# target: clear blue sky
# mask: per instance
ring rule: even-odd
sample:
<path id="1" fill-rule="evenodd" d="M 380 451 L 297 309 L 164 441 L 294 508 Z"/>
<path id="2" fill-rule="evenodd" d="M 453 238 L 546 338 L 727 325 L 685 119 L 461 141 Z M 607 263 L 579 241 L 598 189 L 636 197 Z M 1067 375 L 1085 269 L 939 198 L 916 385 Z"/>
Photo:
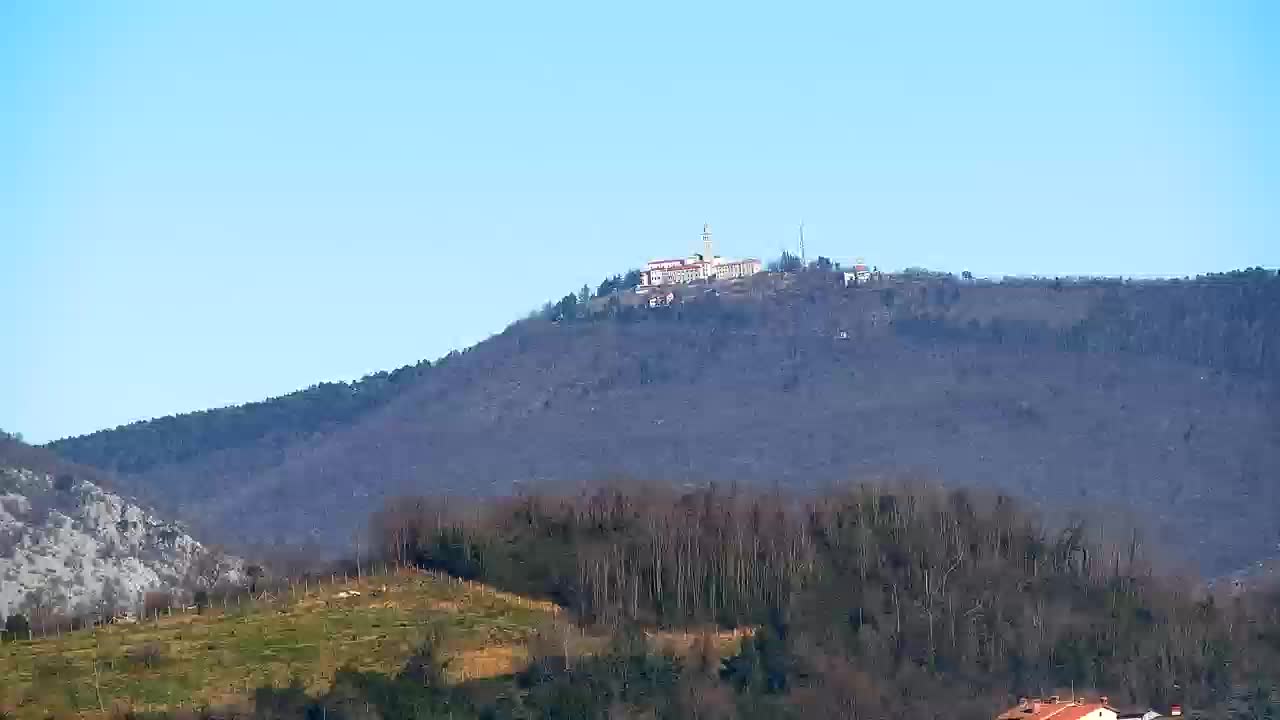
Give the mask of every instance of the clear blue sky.
<path id="1" fill-rule="evenodd" d="M 246 401 L 429 358 L 474 343 L 549 298 L 657 256 L 695 250 L 702 222 L 711 222 L 723 254 L 770 257 L 792 242 L 803 218 L 810 254 L 983 273 L 1179 274 L 1280 262 L 1280 3 L 901 3 L 751 6 L 741 3 L 299 3 L 37 2 L 0 3 L 0 426 L 39 441 L 164 414 Z"/>

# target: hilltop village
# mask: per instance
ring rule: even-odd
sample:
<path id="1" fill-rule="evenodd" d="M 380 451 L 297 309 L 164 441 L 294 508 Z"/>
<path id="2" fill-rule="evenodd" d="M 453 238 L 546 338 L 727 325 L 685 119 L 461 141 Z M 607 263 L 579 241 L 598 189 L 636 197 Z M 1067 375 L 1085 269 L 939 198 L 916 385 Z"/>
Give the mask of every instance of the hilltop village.
<path id="1" fill-rule="evenodd" d="M 860 258 L 845 266 L 824 256 L 806 263 L 802 238 L 798 255 L 783 250 L 780 257 L 766 265 L 758 258 L 729 259 L 716 254 L 709 224 L 704 224 L 701 235 L 701 251 L 684 256 L 649 260 L 642 268 L 605 278 L 594 292 L 584 285 L 581 290 L 545 304 L 531 315 L 556 322 L 606 313 L 612 308 L 661 308 L 710 295 L 741 295 L 753 287 L 760 289 L 760 284 L 751 281 L 758 277 L 768 278 L 764 283 L 774 289 L 784 288 L 795 280 L 797 271 L 814 270 L 828 276 L 833 275 L 847 288 L 874 286 L 891 280 L 922 281 L 951 276 L 918 268 L 910 268 L 892 276 L 868 265 Z M 971 278 L 967 272 L 963 274 L 970 283 Z"/>
<path id="2" fill-rule="evenodd" d="M 704 224 L 702 234 L 702 252 L 682 259 L 665 259 L 649 261 L 641 275 L 640 288 L 649 288 L 672 284 L 685 284 L 700 280 L 728 280 L 750 276 L 762 271 L 762 264 L 760 260 L 752 258 L 737 260 L 729 260 L 715 254 L 711 232 L 709 224 Z"/>
<path id="3" fill-rule="evenodd" d="M 746 279 L 765 271 L 763 263 L 758 258 L 729 259 L 716 254 L 710 224 L 704 224 L 701 235 L 701 252 L 678 258 L 650 260 L 638 274 L 639 283 L 633 286 L 634 293 L 645 298 L 644 304 L 652 308 L 669 305 L 676 300 L 675 286 L 681 286 Z M 842 271 L 845 286 L 853 286 L 870 283 L 874 272 L 859 259 L 851 269 Z M 784 271 L 804 268 L 804 258 L 784 253 L 782 265 L 777 270 Z M 839 266 L 822 257 L 817 264 L 825 269 L 840 270 Z M 793 262 L 789 266 L 786 262 L 787 258 Z"/>

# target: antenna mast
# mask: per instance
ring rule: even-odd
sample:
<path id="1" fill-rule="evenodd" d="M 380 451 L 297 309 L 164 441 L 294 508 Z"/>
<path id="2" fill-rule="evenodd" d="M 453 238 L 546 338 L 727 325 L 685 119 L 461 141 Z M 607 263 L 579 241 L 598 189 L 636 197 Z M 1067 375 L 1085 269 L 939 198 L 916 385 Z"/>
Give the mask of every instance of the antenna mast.
<path id="1" fill-rule="evenodd" d="M 804 225 L 803 220 L 800 224 L 799 233 L 799 251 L 802 267 L 807 267 L 807 264 L 805 248 L 804 233 L 803 234 Z"/>

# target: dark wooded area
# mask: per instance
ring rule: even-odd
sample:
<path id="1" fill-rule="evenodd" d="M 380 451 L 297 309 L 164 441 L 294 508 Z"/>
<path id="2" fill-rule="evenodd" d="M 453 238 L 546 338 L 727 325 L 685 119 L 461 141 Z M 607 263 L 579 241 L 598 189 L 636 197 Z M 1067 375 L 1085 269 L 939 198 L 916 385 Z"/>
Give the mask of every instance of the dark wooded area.
<path id="1" fill-rule="evenodd" d="M 1215 717 L 1245 693 L 1274 692 L 1280 667 L 1280 596 L 1266 592 L 1227 597 L 1182 579 L 1154 575 L 1135 539 L 1126 544 L 1098 544 L 1082 519 L 1052 532 L 1013 498 L 965 491 L 862 485 L 803 496 L 736 488 L 679 489 L 615 486 L 561 496 L 530 495 L 477 505 L 425 498 L 396 500 L 378 515 L 374 527 L 385 553 L 394 558 L 557 599 L 577 611 L 584 622 L 608 624 L 624 632 L 639 625 L 759 625 L 759 634 L 709 672 L 680 667 L 682 680 L 702 686 L 694 695 L 718 697 L 740 717 L 803 717 L 818 711 L 841 717 L 987 717 L 1010 697 L 1067 689 L 1145 705 L 1180 703 Z"/>

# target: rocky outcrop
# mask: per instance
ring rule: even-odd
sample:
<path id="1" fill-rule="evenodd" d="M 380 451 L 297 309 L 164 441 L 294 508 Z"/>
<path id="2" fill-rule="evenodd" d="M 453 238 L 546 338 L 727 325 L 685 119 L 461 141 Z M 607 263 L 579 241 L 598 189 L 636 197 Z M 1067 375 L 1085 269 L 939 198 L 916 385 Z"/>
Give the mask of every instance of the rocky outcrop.
<path id="1" fill-rule="evenodd" d="M 209 552 L 178 524 L 160 519 L 139 505 L 88 480 L 66 473 L 45 473 L 23 468 L 0 468 L 0 615 L 37 610 L 81 614 L 96 609 L 135 608 L 146 591 L 175 589 L 188 581 L 216 582 L 209 572 Z M 240 562 L 230 559 L 212 571 L 232 579 L 239 573 Z"/>

